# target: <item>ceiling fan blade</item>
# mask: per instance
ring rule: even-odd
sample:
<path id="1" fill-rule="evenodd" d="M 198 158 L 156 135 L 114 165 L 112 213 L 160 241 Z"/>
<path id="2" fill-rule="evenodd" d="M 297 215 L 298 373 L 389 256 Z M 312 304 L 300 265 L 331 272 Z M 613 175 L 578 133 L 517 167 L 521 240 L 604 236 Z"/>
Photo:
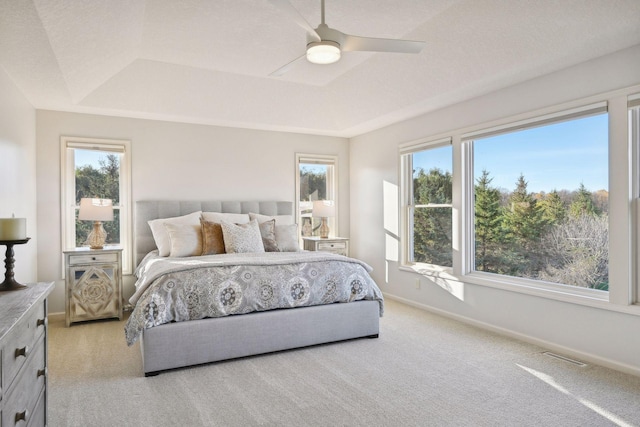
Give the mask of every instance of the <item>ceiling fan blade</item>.
<path id="1" fill-rule="evenodd" d="M 293 67 L 294 63 L 306 57 L 306 51 L 304 54 L 300 56 L 276 70 L 269 74 L 269 76 L 277 77 L 281 76 L 286 73 L 289 69 Z"/>
<path id="2" fill-rule="evenodd" d="M 320 41 L 321 39 L 315 30 L 294 7 L 290 4 L 288 0 L 269 0 L 272 4 L 288 15 L 294 20 L 294 22 L 307 31 L 310 37 L 314 41 Z"/>
<path id="3" fill-rule="evenodd" d="M 426 42 L 420 41 L 393 39 L 371 38 L 345 34 L 341 44 L 341 49 L 344 51 L 364 51 L 383 52 L 406 53 L 419 53 L 423 48 Z"/>

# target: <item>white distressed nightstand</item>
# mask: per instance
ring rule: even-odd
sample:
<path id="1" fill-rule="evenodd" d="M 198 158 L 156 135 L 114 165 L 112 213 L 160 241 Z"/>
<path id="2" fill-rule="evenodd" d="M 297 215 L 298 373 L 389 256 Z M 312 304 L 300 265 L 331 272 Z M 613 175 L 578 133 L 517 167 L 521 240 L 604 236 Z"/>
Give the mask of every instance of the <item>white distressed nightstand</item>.
<path id="1" fill-rule="evenodd" d="M 66 274 L 66 326 L 74 322 L 110 318 L 122 319 L 122 248 L 105 246 L 105 249 L 97 250 L 91 250 L 87 248 L 77 248 L 73 250 L 64 251 Z"/>
<path id="2" fill-rule="evenodd" d="M 340 255 L 349 256 L 349 238 L 335 237 L 324 238 L 316 237 L 303 237 L 304 245 L 304 250 L 315 251 L 319 251 L 335 253 Z"/>

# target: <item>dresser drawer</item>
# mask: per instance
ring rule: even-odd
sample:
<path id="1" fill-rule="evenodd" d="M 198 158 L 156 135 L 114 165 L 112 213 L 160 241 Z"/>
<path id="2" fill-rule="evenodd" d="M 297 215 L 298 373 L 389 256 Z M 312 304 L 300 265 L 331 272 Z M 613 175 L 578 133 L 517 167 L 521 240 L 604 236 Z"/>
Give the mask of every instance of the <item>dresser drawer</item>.
<path id="1" fill-rule="evenodd" d="M 37 342 L 33 352 L 30 355 L 25 365 L 18 375 L 15 384 L 9 389 L 2 413 L 2 426 L 27 425 L 35 425 L 31 421 L 35 414 L 34 412 L 37 402 L 45 387 L 46 369 L 45 354 L 45 340 L 43 335 Z"/>
<path id="2" fill-rule="evenodd" d="M 18 372 L 25 362 L 36 349 L 36 341 L 45 334 L 47 319 L 45 313 L 45 304 L 41 303 L 34 306 L 28 313 L 25 319 L 17 324 L 13 328 L 6 337 L 3 344 L 2 359 L 2 388 L 5 392 L 8 391 Z"/>
<path id="3" fill-rule="evenodd" d="M 95 253 L 93 254 L 71 255 L 69 257 L 69 265 L 76 265 L 98 263 L 116 263 L 118 259 L 118 253 L 106 253 L 108 254 L 100 253 Z"/>
<path id="4" fill-rule="evenodd" d="M 40 396 L 31 416 L 30 417 L 28 427 L 41 427 L 46 425 L 46 403 L 45 390 L 42 390 Z"/>
<path id="5" fill-rule="evenodd" d="M 342 250 L 346 249 L 346 242 L 322 242 L 317 245 L 319 251 Z"/>

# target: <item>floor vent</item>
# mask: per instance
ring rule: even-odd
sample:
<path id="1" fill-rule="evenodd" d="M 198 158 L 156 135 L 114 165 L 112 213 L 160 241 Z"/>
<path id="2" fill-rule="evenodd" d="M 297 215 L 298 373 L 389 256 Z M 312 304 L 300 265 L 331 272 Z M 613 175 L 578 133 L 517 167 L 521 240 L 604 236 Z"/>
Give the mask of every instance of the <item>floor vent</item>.
<path id="1" fill-rule="evenodd" d="M 556 354 L 551 352 L 546 351 L 542 353 L 548 356 L 555 358 L 581 367 L 585 367 L 588 365 L 584 363 L 564 356 Z"/>

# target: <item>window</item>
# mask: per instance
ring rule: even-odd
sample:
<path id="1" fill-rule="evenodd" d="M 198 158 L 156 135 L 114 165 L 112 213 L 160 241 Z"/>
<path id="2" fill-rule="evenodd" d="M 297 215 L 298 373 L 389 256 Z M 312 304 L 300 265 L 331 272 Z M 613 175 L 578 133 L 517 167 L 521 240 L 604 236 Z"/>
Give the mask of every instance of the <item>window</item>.
<path id="1" fill-rule="evenodd" d="M 333 156 L 302 154 L 296 154 L 297 173 L 296 178 L 297 210 L 298 216 L 297 221 L 300 226 L 301 237 L 312 236 L 318 236 L 322 219 L 313 217 L 312 212 L 313 201 L 320 200 L 330 200 L 334 202 L 336 217 L 338 212 L 337 177 L 337 157 Z M 338 235 L 337 218 L 328 218 L 328 224 L 331 235 Z"/>
<path id="2" fill-rule="evenodd" d="M 609 291 L 609 259 L 608 116 L 605 102 L 484 131 L 463 137 L 463 142 L 471 148 L 473 183 L 466 184 L 473 194 L 473 232 L 469 246 L 472 250 L 470 266 L 472 271 L 502 275 L 601 291 Z"/>
<path id="3" fill-rule="evenodd" d="M 412 144 L 401 147 L 401 161 L 404 234 L 406 238 L 402 257 L 404 265 L 423 264 L 451 268 L 453 264 L 452 253 L 452 152 L 451 138 L 435 142 Z"/>
<path id="4" fill-rule="evenodd" d="M 106 245 L 120 245 L 123 249 L 123 273 L 131 273 L 131 237 L 130 186 L 130 146 L 129 141 L 66 137 L 61 137 L 62 153 L 62 242 L 64 250 L 89 245 L 85 243 L 92 226 L 91 222 L 77 220 L 81 198 L 99 198 L 113 200 L 114 220 L 102 224 L 107 234 Z"/>
<path id="5" fill-rule="evenodd" d="M 631 300 L 636 303 L 640 302 L 640 270 L 638 267 L 640 260 L 640 93 L 629 97 L 628 103 L 629 115 L 628 113 L 629 125 L 629 131 L 630 145 L 632 153 L 633 165 L 632 195 L 633 203 L 632 210 L 634 214 L 635 240 L 634 239 L 635 260 L 636 258 L 634 276 L 636 285 Z"/>

